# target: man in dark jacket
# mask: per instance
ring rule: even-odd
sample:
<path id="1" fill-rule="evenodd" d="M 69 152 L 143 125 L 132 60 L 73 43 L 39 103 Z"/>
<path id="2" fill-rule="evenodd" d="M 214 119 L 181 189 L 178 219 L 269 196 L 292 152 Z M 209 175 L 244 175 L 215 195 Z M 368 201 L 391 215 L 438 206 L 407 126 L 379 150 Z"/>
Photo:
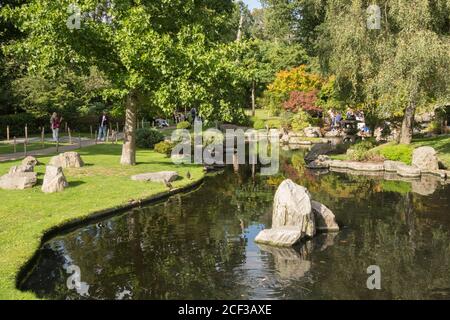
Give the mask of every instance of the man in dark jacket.
<path id="1" fill-rule="evenodd" d="M 107 133 L 107 129 L 109 124 L 109 118 L 105 110 L 102 115 L 99 119 L 99 125 L 98 140 L 103 141 L 105 141 Z"/>

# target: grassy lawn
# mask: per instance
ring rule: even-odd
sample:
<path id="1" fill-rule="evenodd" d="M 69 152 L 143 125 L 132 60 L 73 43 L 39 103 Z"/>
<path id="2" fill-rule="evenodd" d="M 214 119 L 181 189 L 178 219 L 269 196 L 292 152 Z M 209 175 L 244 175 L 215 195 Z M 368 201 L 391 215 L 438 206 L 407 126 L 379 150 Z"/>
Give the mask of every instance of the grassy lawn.
<path id="1" fill-rule="evenodd" d="M 423 146 L 431 146 L 437 151 L 439 160 L 448 168 L 450 168 L 450 134 L 431 138 L 419 138 L 413 139 L 412 145 L 401 145 L 394 142 L 383 144 L 370 150 L 380 154 L 389 160 L 402 161 L 408 164 L 410 164 L 412 160 L 412 154 L 414 149 Z M 335 155 L 329 156 L 333 159 L 340 160 L 348 160 L 347 154 L 342 154 L 340 155 Z"/>
<path id="2" fill-rule="evenodd" d="M 32 293 L 24 293 L 16 289 L 15 285 L 16 275 L 21 268 L 39 247 L 41 238 L 46 231 L 55 226 L 61 225 L 75 218 L 83 218 L 94 212 L 126 204 L 131 199 L 141 199 L 165 192 L 168 190 L 162 183 L 150 183 L 131 181 L 130 176 L 138 173 L 169 170 L 177 171 L 182 178 L 172 183 L 175 188 L 186 186 L 203 177 L 203 171 L 200 166 L 188 165 L 174 165 L 168 158 L 149 150 L 140 150 L 137 155 L 138 165 L 133 167 L 123 167 L 119 164 L 121 145 L 98 145 L 85 148 L 79 151 L 86 164 L 84 168 L 74 169 L 66 169 L 65 174 L 71 186 L 62 193 L 50 194 L 41 193 L 40 187 L 45 169 L 43 165 L 36 167 L 38 174 L 38 185 L 32 189 L 12 191 L 0 190 L 0 210 L 0 299 L 36 299 Z M 0 175 L 7 173 L 8 169 L 19 162 L 0 163 Z M 42 157 L 38 159 L 43 163 L 48 163 L 50 157 Z M 189 169 L 193 178 L 189 181 L 185 176 Z"/>
<path id="3" fill-rule="evenodd" d="M 276 116 L 271 116 L 268 110 L 262 109 L 256 109 L 254 118 L 255 120 L 258 119 L 263 121 L 272 120 L 276 120 L 281 118 Z M 246 110 L 246 114 L 250 117 L 252 113 L 251 110 Z"/>

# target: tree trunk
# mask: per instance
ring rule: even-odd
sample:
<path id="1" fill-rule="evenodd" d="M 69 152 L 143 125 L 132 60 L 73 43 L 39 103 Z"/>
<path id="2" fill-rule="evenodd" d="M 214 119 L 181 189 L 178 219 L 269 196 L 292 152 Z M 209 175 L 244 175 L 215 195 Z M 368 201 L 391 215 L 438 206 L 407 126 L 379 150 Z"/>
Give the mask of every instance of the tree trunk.
<path id="1" fill-rule="evenodd" d="M 251 91 L 252 99 L 252 114 L 253 118 L 255 115 L 256 103 L 255 99 L 256 101 L 255 85 L 255 81 L 252 81 L 252 93 Z"/>
<path id="2" fill-rule="evenodd" d="M 405 110 L 404 116 L 401 129 L 400 138 L 400 143 L 405 144 L 410 144 L 412 140 L 413 130 L 415 112 L 416 106 L 414 102 L 410 102 L 408 106 Z"/>
<path id="3" fill-rule="evenodd" d="M 133 93 L 130 93 L 127 98 L 126 105 L 125 125 L 124 134 L 124 142 L 122 150 L 121 163 L 123 165 L 136 165 L 136 125 L 137 113 L 136 98 Z"/>
<path id="4" fill-rule="evenodd" d="M 242 11 L 242 9 L 241 8 L 241 13 L 240 18 L 238 30 L 236 40 L 236 42 L 240 42 L 242 38 L 243 28 L 244 19 L 244 15 Z"/>

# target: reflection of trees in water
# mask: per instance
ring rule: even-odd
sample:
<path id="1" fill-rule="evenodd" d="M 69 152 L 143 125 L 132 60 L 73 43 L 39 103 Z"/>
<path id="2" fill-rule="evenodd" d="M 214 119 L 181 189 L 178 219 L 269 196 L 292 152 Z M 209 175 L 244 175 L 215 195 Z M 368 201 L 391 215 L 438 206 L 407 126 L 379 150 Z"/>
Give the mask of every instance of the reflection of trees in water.
<path id="1" fill-rule="evenodd" d="M 450 238 L 448 231 L 441 225 L 450 226 L 450 217 L 442 218 L 450 204 L 447 188 L 426 197 L 415 194 L 403 185 L 365 177 L 334 174 L 317 177 L 305 170 L 302 157 L 296 156 L 282 159 L 282 172 L 276 176 L 265 177 L 257 175 L 253 179 L 251 169 L 240 166 L 240 174 L 225 174 L 207 180 L 203 188 L 188 195 L 180 195 L 158 205 L 133 211 L 106 221 L 103 227 L 91 226 L 51 241 L 55 251 L 47 250 L 29 279 L 28 287 L 40 288 L 42 296 L 53 298 L 79 298 L 75 291 L 68 291 L 65 280 L 69 276 L 62 267 L 67 256 L 81 269 L 81 280 L 90 285 L 89 293 L 95 298 L 155 298 L 159 299 L 242 298 L 257 296 L 260 288 L 277 289 L 276 297 L 295 298 L 411 298 L 444 297 L 449 298 Z M 249 244 L 242 227 L 253 222 L 270 224 L 273 195 L 280 181 L 288 177 L 307 187 L 315 199 L 329 206 L 346 227 L 332 239 L 320 237 L 298 250 L 262 249 L 268 253 L 256 258 L 245 255 Z M 372 264 L 380 265 L 382 274 L 382 291 L 369 291 L 366 287 L 366 268 Z M 246 269 L 245 263 L 260 263 Z M 262 279 L 253 276 L 256 267 Z M 381 192 L 387 188 L 393 192 Z"/>

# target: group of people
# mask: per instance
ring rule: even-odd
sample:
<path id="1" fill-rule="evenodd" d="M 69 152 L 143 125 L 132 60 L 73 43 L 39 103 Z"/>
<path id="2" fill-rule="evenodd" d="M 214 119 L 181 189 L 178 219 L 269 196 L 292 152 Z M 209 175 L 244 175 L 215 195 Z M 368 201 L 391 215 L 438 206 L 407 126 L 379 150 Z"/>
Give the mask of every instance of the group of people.
<path id="1" fill-rule="evenodd" d="M 108 115 L 106 111 L 105 110 L 99 118 L 98 123 L 98 135 L 97 139 L 100 141 L 105 141 L 110 120 Z M 58 142 L 59 140 L 59 134 L 63 118 L 62 116 L 58 115 L 58 113 L 54 112 L 51 117 L 50 120 L 50 124 L 52 132 L 54 142 Z"/>
<path id="2" fill-rule="evenodd" d="M 328 113 L 330 120 L 331 129 L 334 130 L 338 129 L 342 127 L 342 122 L 346 120 L 347 121 L 357 121 L 357 126 L 360 132 L 366 133 L 370 130 L 365 123 L 365 116 L 363 111 L 357 111 L 355 112 L 352 108 L 348 108 L 345 115 L 345 119 L 343 119 L 342 113 L 338 111 L 337 112 L 333 109 L 329 109 Z"/>
<path id="3" fill-rule="evenodd" d="M 185 121 L 188 121 L 192 123 L 197 119 L 198 115 L 197 110 L 194 106 L 190 111 L 185 114 L 186 113 L 179 112 L 175 112 L 173 118 L 176 124 L 177 123 Z"/>

